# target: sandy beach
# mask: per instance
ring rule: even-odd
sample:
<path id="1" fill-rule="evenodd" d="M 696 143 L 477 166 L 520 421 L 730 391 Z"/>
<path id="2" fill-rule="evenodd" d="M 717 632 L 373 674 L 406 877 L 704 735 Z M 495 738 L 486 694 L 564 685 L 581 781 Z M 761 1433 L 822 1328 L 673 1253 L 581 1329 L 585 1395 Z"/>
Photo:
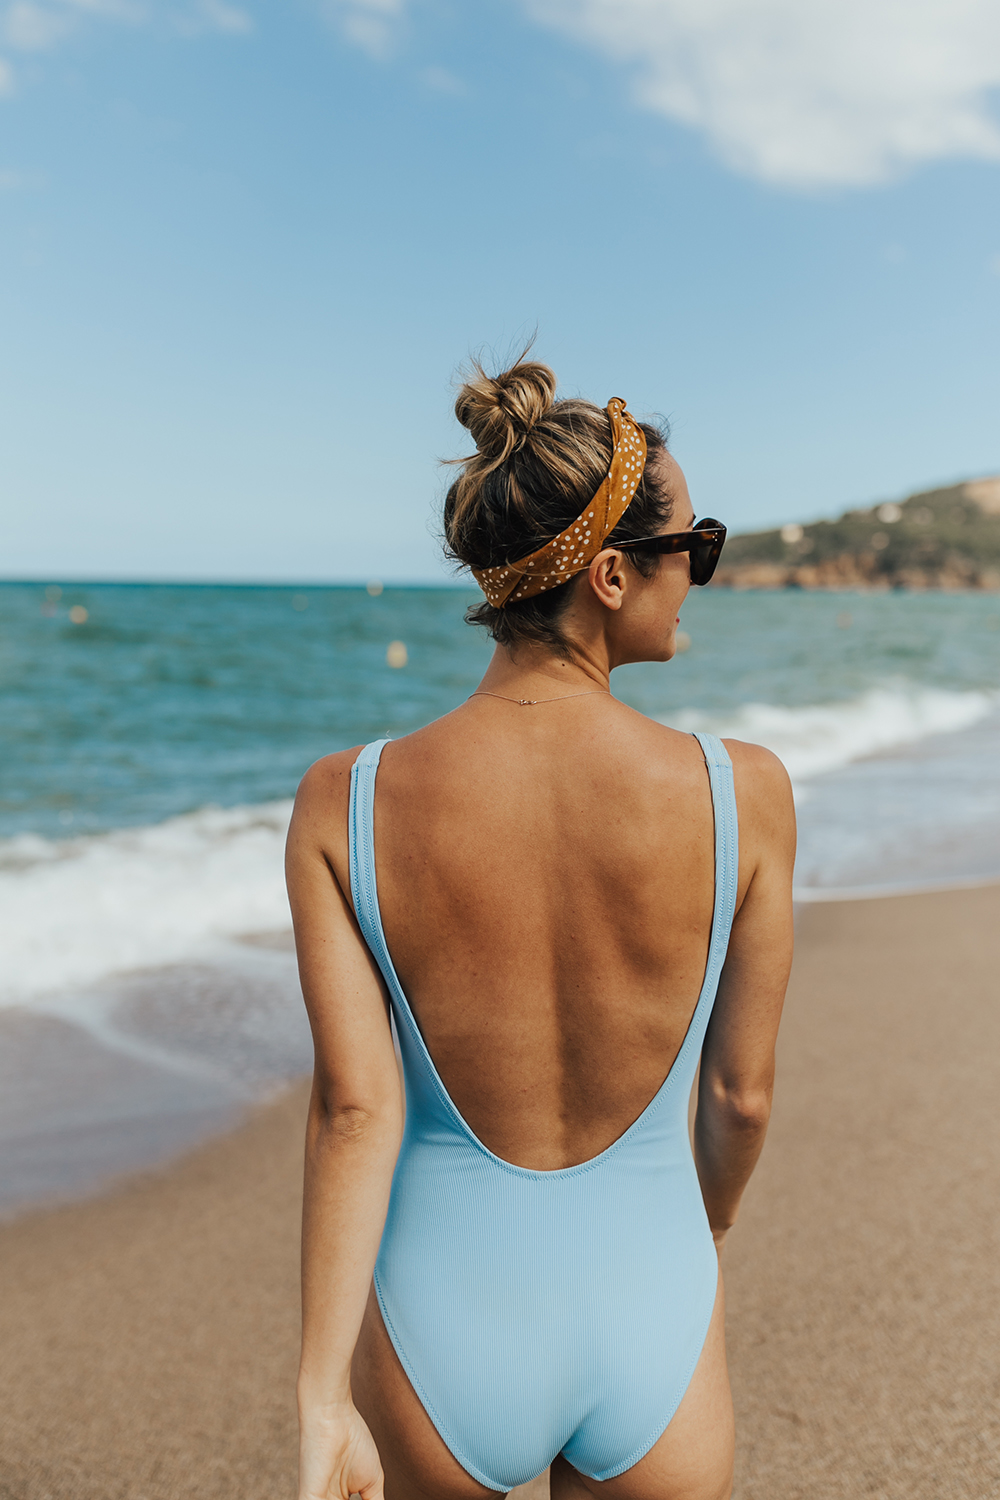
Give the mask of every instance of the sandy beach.
<path id="1" fill-rule="evenodd" d="M 781 1042 L 779 1081 L 769 1142 L 725 1254 L 731 1363 L 739 1426 L 738 1500 L 958 1500 L 1000 1496 L 1000 1258 L 997 1253 L 1000 1109 L 994 1076 L 1000 1048 L 1000 886 L 982 889 L 810 906 L 799 912 L 798 952 Z M 294 1494 L 294 1377 L 297 1347 L 297 1264 L 301 1139 L 307 1087 L 300 1083 L 228 1135 L 161 1169 L 128 1179 L 98 1199 L 28 1214 L 0 1229 L 0 1495 L 6 1500 L 273 1499 Z"/>

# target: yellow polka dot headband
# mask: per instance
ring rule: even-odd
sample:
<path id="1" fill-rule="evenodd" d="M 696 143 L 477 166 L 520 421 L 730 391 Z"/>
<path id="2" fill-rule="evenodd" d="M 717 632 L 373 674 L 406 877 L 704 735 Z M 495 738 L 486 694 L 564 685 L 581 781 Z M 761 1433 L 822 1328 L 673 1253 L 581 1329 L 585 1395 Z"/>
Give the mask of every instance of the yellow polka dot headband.
<path id="1" fill-rule="evenodd" d="M 606 405 L 613 436 L 613 451 L 609 471 L 593 498 L 578 518 L 550 542 L 518 561 L 472 572 L 490 604 L 500 609 L 509 601 L 529 598 L 541 592 L 558 586 L 585 569 L 600 551 L 632 500 L 643 473 L 646 456 L 646 438 L 620 398 L 612 398 Z"/>

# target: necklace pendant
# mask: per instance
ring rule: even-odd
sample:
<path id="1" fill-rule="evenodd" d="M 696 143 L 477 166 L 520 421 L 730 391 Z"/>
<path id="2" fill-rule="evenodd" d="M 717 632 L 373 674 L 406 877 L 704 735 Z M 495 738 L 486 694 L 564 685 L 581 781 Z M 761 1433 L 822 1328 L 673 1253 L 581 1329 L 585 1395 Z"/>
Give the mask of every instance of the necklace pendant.
<path id="1" fill-rule="evenodd" d="M 519 702 L 521 706 L 532 706 L 536 704 L 540 700 L 530 700 L 520 699 Z"/>

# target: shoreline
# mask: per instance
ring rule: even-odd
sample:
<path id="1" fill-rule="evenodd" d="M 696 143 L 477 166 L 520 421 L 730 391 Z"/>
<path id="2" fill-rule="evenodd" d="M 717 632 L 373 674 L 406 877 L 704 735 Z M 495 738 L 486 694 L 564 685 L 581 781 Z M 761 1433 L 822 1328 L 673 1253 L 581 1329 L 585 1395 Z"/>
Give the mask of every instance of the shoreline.
<path id="1" fill-rule="evenodd" d="M 995 1352 L 1000 1340 L 1000 1267 L 996 1255 L 1000 1114 L 990 1060 L 1000 1047 L 996 976 L 1000 945 L 1000 883 L 970 889 L 806 904 L 798 911 L 798 949 L 780 1041 L 778 1082 L 769 1140 L 725 1253 L 731 1370 L 738 1423 L 737 1500 L 858 1500 L 977 1500 L 1000 1491 L 1000 1425 Z M 100 1195 L 63 1206 L 33 1209 L 0 1227 L 0 1259 L 8 1292 L 0 1310 L 0 1493 L 21 1500 L 71 1492 L 80 1500 L 173 1500 L 180 1494 L 265 1500 L 290 1489 L 294 1467 L 294 1386 L 298 1325 L 297 1258 L 303 1124 L 308 1085 L 300 1079 L 233 1129 L 164 1166 L 129 1176 Z"/>
<path id="2" fill-rule="evenodd" d="M 986 887 L 1000 885 L 1000 874 L 946 879 L 934 879 L 924 882 L 896 883 L 838 887 L 793 887 L 793 905 L 814 906 L 829 902 L 839 903 L 911 896 L 943 894 L 955 891 L 977 890 Z"/>
<path id="3" fill-rule="evenodd" d="M 226 1130 L 289 1083 L 311 1071 L 312 1047 L 289 933 L 264 931 L 185 962 L 134 970 L 34 1006 L 0 1008 L 0 1223 L 43 1205 L 77 1201 L 103 1191 L 125 1175 L 166 1163 Z"/>

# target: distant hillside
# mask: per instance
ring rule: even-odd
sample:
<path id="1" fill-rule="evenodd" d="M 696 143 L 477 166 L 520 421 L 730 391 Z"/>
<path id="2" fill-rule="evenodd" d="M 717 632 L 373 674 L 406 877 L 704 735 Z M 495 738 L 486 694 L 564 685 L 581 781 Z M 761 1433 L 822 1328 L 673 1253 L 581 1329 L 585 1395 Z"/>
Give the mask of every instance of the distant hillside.
<path id="1" fill-rule="evenodd" d="M 714 581 L 718 586 L 736 588 L 986 589 L 1000 591 L 1000 477 L 990 477 L 913 495 L 898 503 L 884 503 L 867 510 L 849 511 L 838 519 L 731 537 L 726 546 Z"/>

